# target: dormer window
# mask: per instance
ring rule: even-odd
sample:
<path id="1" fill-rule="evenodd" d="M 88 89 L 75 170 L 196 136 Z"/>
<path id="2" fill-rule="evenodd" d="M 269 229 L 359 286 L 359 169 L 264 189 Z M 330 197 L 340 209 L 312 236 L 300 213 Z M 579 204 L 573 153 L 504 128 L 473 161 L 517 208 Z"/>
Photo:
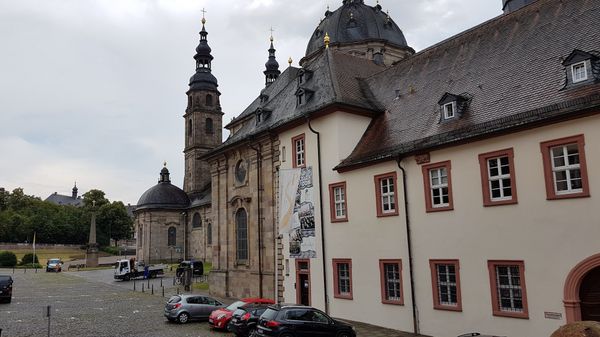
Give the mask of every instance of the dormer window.
<path id="1" fill-rule="evenodd" d="M 565 88 L 575 85 L 598 82 L 600 79 L 600 55 L 579 50 L 575 50 L 561 63 L 565 66 L 566 80 Z"/>
<path id="2" fill-rule="evenodd" d="M 266 103 L 268 101 L 269 97 L 268 95 L 262 94 L 260 96 L 260 102 L 262 103 Z"/>
<path id="3" fill-rule="evenodd" d="M 310 100 L 314 93 L 314 91 L 304 88 L 299 88 L 295 93 L 297 100 L 296 99 L 297 106 L 300 106 L 307 103 Z"/>
<path id="4" fill-rule="evenodd" d="M 455 117 L 456 106 L 456 102 L 454 101 L 452 102 L 450 102 L 443 105 L 443 118 L 447 120 Z"/>
<path id="5" fill-rule="evenodd" d="M 576 83 L 584 81 L 588 79 L 587 72 L 587 67 L 586 62 L 578 62 L 580 63 L 573 64 L 571 67 L 572 79 L 573 83 Z"/>
<path id="6" fill-rule="evenodd" d="M 438 103 L 440 108 L 440 121 L 442 122 L 452 120 L 461 117 L 467 109 L 470 99 L 464 95 L 457 95 L 445 93 Z"/>
<path id="7" fill-rule="evenodd" d="M 305 69 L 301 69 L 298 74 L 298 85 L 300 86 L 305 83 L 309 81 L 312 75 L 312 72 Z"/>
<path id="8" fill-rule="evenodd" d="M 303 104 L 304 102 L 304 92 L 300 92 L 299 94 L 298 92 L 297 99 L 297 104 L 298 106 Z"/>

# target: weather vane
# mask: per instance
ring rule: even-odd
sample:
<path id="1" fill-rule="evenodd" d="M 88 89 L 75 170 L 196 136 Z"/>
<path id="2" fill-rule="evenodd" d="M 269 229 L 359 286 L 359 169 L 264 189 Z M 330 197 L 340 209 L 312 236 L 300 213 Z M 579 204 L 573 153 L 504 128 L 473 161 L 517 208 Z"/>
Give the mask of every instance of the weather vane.
<path id="1" fill-rule="evenodd" d="M 271 25 L 270 31 L 271 35 L 271 42 L 273 39 L 273 32 L 275 31 Z"/>

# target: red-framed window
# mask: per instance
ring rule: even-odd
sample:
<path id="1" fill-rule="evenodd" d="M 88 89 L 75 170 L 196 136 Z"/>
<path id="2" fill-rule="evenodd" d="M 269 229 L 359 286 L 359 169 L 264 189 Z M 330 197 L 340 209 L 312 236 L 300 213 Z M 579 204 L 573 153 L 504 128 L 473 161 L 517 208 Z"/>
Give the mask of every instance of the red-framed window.
<path id="1" fill-rule="evenodd" d="M 397 192 L 397 176 L 396 171 L 375 176 L 374 178 L 376 193 L 376 197 L 377 217 L 394 216 L 398 215 Z"/>
<path id="2" fill-rule="evenodd" d="M 329 185 L 330 202 L 330 206 L 331 222 L 343 222 L 348 221 L 347 196 L 346 182 L 341 182 L 335 183 Z"/>
<path id="3" fill-rule="evenodd" d="M 293 168 L 306 167 L 306 153 L 305 134 L 302 134 L 292 138 L 293 158 L 292 157 L 293 163 Z"/>
<path id="4" fill-rule="evenodd" d="M 462 311 L 461 291 L 460 282 L 460 274 L 459 261 L 450 259 L 451 260 L 430 260 L 430 264 L 432 283 L 433 303 L 434 309 L 456 311 Z"/>
<path id="5" fill-rule="evenodd" d="M 333 259 L 334 289 L 334 297 L 344 299 L 353 299 L 352 286 L 352 259 Z"/>
<path id="6" fill-rule="evenodd" d="M 387 304 L 403 305 L 404 301 L 402 281 L 402 261 L 398 259 L 383 259 L 379 261 L 381 289 L 381 299 L 382 303 Z"/>
<path id="7" fill-rule="evenodd" d="M 589 197 L 590 195 L 585 153 L 585 141 L 583 135 L 569 137 L 543 142 L 540 144 L 543 158 L 546 190 L 548 200 L 559 199 L 585 197 Z"/>
<path id="8" fill-rule="evenodd" d="M 511 148 L 498 151 L 480 154 L 479 158 L 483 198 L 483 202 L 484 206 L 491 206 L 511 204 L 516 204 L 518 201 L 515 175 L 514 160 L 514 150 Z"/>
<path id="9" fill-rule="evenodd" d="M 493 312 L 493 316 L 501 316 L 517 318 L 528 318 L 528 310 L 525 279 L 525 270 L 523 261 L 504 261 L 490 260 L 488 264 Z"/>
<path id="10" fill-rule="evenodd" d="M 426 212 L 432 212 L 453 210 L 452 186 L 451 179 L 451 162 L 447 161 L 422 166 L 426 203 Z"/>

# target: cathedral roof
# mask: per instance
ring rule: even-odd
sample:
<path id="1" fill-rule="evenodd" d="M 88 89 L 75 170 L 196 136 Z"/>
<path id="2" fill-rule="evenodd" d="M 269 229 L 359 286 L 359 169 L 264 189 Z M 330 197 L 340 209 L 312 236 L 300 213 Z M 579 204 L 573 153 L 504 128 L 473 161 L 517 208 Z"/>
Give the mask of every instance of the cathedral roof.
<path id="1" fill-rule="evenodd" d="M 46 198 L 44 201 L 59 205 L 67 205 L 79 207 L 79 206 L 83 205 L 83 199 L 80 197 L 73 198 L 73 196 L 66 195 L 62 195 L 55 192 Z"/>
<path id="2" fill-rule="evenodd" d="M 377 101 L 386 107 L 386 113 L 379 115 L 371 124 L 350 156 L 339 165 L 339 170 L 384 160 L 388 160 L 499 133 L 540 124 L 544 120 L 549 121 L 570 117 L 587 109 L 600 106 L 600 83 L 566 88 L 566 73 L 561 61 L 575 50 L 595 51 L 600 45 L 600 3 L 596 1 L 575 0 L 564 2 L 558 7 L 555 0 L 539 0 L 510 14 L 500 16 L 424 50 L 398 63 L 393 67 L 366 80 Z M 439 100 L 447 92 L 471 98 L 464 116 L 450 122 L 440 122 Z"/>
<path id="3" fill-rule="evenodd" d="M 379 4 L 375 6 L 369 6 L 364 4 L 364 0 L 344 0 L 342 6 L 333 12 L 327 11 L 324 18 L 315 30 L 309 41 L 306 52 L 306 56 L 310 55 L 323 48 L 324 46 L 323 40 L 326 33 L 330 36 L 330 45 L 347 45 L 372 41 L 382 41 L 400 47 L 409 48 L 403 33 L 397 25 L 386 12 L 384 12 Z"/>
<path id="4" fill-rule="evenodd" d="M 154 186 L 149 189 L 139 198 L 135 212 L 146 209 L 159 209 L 176 210 L 188 208 L 190 201 L 186 193 L 178 187 L 171 184 L 168 170 L 165 165 L 161 171 L 161 177 L 157 185 Z"/>

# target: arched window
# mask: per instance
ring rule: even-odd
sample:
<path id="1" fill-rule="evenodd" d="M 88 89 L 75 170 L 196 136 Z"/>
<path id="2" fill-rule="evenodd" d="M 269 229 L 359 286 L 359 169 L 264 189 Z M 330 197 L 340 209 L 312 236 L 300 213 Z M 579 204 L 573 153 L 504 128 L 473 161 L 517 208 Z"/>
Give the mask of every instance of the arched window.
<path id="1" fill-rule="evenodd" d="M 236 214 L 236 256 L 237 260 L 248 260 L 248 233 L 247 214 L 244 208 L 240 208 Z"/>
<path id="2" fill-rule="evenodd" d="M 168 246 L 176 246 L 176 228 L 174 227 L 170 227 L 168 230 Z"/>
<path id="3" fill-rule="evenodd" d="M 206 118 L 206 133 L 211 134 L 214 132 L 213 125 L 213 120 L 210 118 Z"/>
<path id="4" fill-rule="evenodd" d="M 194 228 L 198 228 L 202 227 L 202 221 L 199 213 L 196 212 L 193 216 L 192 223 L 192 227 Z"/>
<path id="5" fill-rule="evenodd" d="M 193 133 L 193 124 L 192 119 L 189 119 L 188 124 L 188 137 L 192 137 Z"/>
<path id="6" fill-rule="evenodd" d="M 206 105 L 210 107 L 214 106 L 213 105 L 213 96 L 211 94 L 207 94 L 206 97 Z"/>
<path id="7" fill-rule="evenodd" d="M 207 228 L 207 243 L 208 245 L 212 245 L 212 224 L 210 223 L 208 223 Z"/>

